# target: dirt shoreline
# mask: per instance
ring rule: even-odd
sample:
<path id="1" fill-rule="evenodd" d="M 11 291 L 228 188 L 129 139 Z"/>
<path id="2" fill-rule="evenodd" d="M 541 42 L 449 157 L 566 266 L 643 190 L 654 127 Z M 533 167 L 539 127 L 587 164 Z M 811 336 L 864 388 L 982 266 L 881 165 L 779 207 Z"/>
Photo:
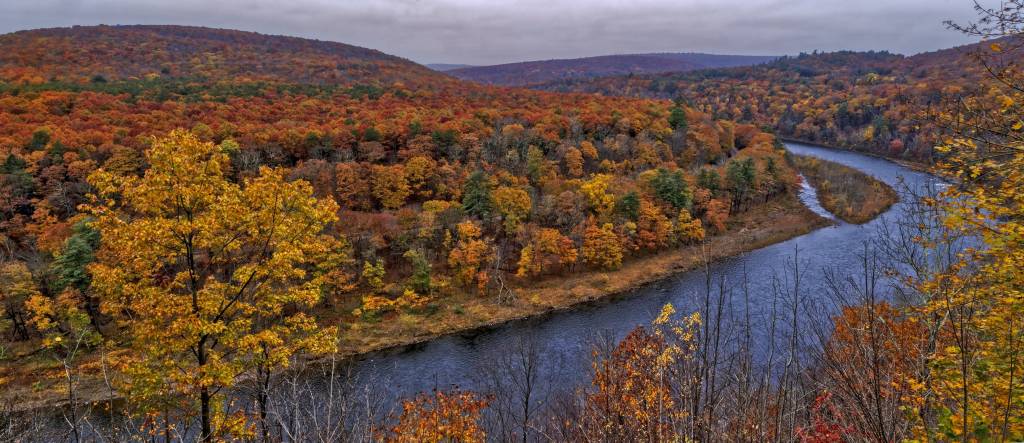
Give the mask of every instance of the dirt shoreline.
<path id="1" fill-rule="evenodd" d="M 635 295 L 637 291 L 662 282 L 676 275 L 698 268 L 704 264 L 736 256 L 799 236 L 832 224 L 805 207 L 795 193 L 783 196 L 738 215 L 729 222 L 729 229 L 725 234 L 709 237 L 703 244 L 682 247 L 628 260 L 620 269 L 608 272 L 586 271 L 548 277 L 531 283 L 513 282 L 512 286 L 517 295 L 516 301 L 507 305 L 499 305 L 490 297 L 463 295 L 445 300 L 447 306 L 427 317 L 403 314 L 375 323 L 358 322 L 350 325 L 341 334 L 337 358 L 344 360 L 359 360 L 378 355 L 401 352 L 430 341 L 455 334 L 477 334 L 519 321 L 534 320 L 585 306 L 606 303 Z M 8 386 L 0 402 L 10 402 L 15 410 L 26 411 L 66 406 L 66 394 L 58 392 L 59 386 L 52 384 L 39 390 L 31 386 Z M 86 374 L 79 386 L 78 398 L 83 403 L 96 403 L 111 400 L 111 392 L 99 376 L 91 377 Z M 82 362 L 87 366 L 96 362 Z"/>

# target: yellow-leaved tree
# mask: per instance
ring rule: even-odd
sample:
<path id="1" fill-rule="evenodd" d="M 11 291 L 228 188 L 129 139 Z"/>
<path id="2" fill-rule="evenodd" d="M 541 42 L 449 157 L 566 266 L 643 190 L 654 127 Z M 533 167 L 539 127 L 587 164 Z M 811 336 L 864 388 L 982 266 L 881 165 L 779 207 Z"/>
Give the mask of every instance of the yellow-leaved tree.
<path id="1" fill-rule="evenodd" d="M 939 115 L 940 121 L 953 135 L 937 148 L 940 158 L 937 169 L 955 180 L 942 197 L 927 201 L 945 212 L 945 227 L 980 240 L 978 247 L 967 249 L 949 269 L 920 285 L 928 296 L 922 310 L 925 317 L 942 319 L 938 326 L 940 344 L 930 358 L 931 380 L 926 405 L 935 404 L 937 419 L 923 428 L 920 438 L 933 440 L 990 441 L 1024 441 L 1024 73 L 1017 64 L 1024 51 L 1024 1 L 1004 1 L 998 9 L 976 8 L 982 18 L 976 24 L 951 26 L 979 38 L 1000 38 L 977 52 L 974 57 L 991 77 L 971 94 L 959 98 L 956 107 Z"/>
<path id="2" fill-rule="evenodd" d="M 124 364 L 123 393 L 150 413 L 168 414 L 172 405 L 179 405 L 183 418 L 199 416 L 201 441 L 211 441 L 253 431 L 249 417 L 228 411 L 225 395 L 244 373 L 262 377 L 288 365 L 297 352 L 324 353 L 335 350 L 337 332 L 332 328 L 320 328 L 313 319 L 301 311 L 319 302 L 323 283 L 348 257 L 343 241 L 324 233 L 326 227 L 337 220 L 335 202 L 313 198 L 311 185 L 303 181 L 288 182 L 281 170 L 262 168 L 259 175 L 240 184 L 229 180 L 229 155 L 223 147 L 202 141 L 188 131 L 178 130 L 154 141 L 145 156 L 150 167 L 143 176 L 124 176 L 100 170 L 88 178 L 97 191 L 89 208 L 103 239 L 95 262 L 90 268 L 102 311 L 113 318 L 125 331 L 130 358 Z M 265 416 L 265 390 L 260 407 L 260 417 Z"/>
<path id="3" fill-rule="evenodd" d="M 521 189 L 503 186 L 496 189 L 492 194 L 492 201 L 495 208 L 502 217 L 503 221 L 503 225 L 507 233 L 512 234 L 518 229 L 522 221 L 528 217 L 532 206 L 532 202 L 529 193 Z"/>

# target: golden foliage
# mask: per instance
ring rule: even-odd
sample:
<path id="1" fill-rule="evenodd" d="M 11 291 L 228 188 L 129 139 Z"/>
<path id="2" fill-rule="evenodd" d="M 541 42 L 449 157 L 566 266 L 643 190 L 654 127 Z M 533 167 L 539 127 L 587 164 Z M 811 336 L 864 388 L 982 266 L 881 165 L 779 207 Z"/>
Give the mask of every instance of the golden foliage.
<path id="1" fill-rule="evenodd" d="M 373 195 L 385 209 L 397 209 L 403 206 L 407 198 L 413 193 L 410 187 L 406 177 L 406 169 L 401 165 L 394 165 L 388 166 L 374 165 L 372 168 L 372 191 Z"/>
<path id="2" fill-rule="evenodd" d="M 485 240 L 481 238 L 482 231 L 476 223 L 469 221 L 457 224 L 458 241 L 448 256 L 448 264 L 454 271 L 455 280 L 461 285 L 466 286 L 475 285 L 479 292 L 483 290 L 491 279 L 487 271 L 487 267 L 493 259 L 494 253 L 493 247 Z"/>
<path id="3" fill-rule="evenodd" d="M 143 177 L 116 175 L 100 169 L 88 178 L 97 191 L 94 204 L 88 208 L 103 239 L 96 261 L 91 267 L 94 291 L 100 297 L 102 310 L 125 329 L 131 351 L 123 393 L 141 405 L 151 405 L 172 395 L 202 404 L 203 436 L 223 436 L 230 432 L 218 393 L 235 383 L 236 377 L 255 367 L 278 368 L 284 366 L 302 343 L 313 350 L 328 351 L 333 348 L 334 328 L 320 328 L 311 319 L 286 307 L 311 307 L 320 300 L 323 271 L 315 265 L 339 253 L 335 239 L 320 232 L 337 219 L 334 201 L 314 199 L 310 185 L 304 181 L 286 182 L 282 171 L 263 167 L 258 176 L 238 185 L 227 180 L 228 157 L 219 147 L 185 131 L 176 131 L 154 141 L 146 156 L 150 167 Z"/>
<path id="4" fill-rule="evenodd" d="M 533 231 L 529 234 L 530 238 L 521 252 L 516 275 L 520 277 L 536 276 L 554 269 L 570 265 L 577 261 L 577 252 L 571 240 L 556 229 L 546 228 L 541 228 Z"/>
<path id="5" fill-rule="evenodd" d="M 580 192 L 584 195 L 593 211 L 602 219 L 608 216 L 614 208 L 615 201 L 614 196 L 608 193 L 613 176 L 606 174 L 596 174 L 580 185 Z"/>
<path id="6" fill-rule="evenodd" d="M 482 413 L 488 402 L 472 393 L 457 391 L 446 393 L 438 390 L 431 394 L 422 394 L 411 400 L 405 401 L 397 425 L 392 428 L 390 434 L 386 435 L 385 441 L 399 443 L 440 442 L 457 442 L 472 443 L 485 441 L 485 434 L 480 424 Z"/>
<path id="7" fill-rule="evenodd" d="M 494 190 L 492 194 L 492 200 L 495 208 L 502 217 L 506 232 L 511 233 L 515 232 L 518 228 L 521 222 L 525 220 L 530 213 L 532 206 L 532 202 L 528 193 L 524 190 L 517 188 L 502 186 Z"/>
<path id="8" fill-rule="evenodd" d="M 705 236 L 705 232 L 702 223 L 700 219 L 693 219 L 689 211 L 685 208 L 680 210 L 678 217 L 674 226 L 674 231 L 678 242 L 685 244 L 702 241 Z"/>
<path id="9" fill-rule="evenodd" d="M 588 224 L 584 234 L 584 240 L 582 248 L 582 253 L 584 261 L 588 264 L 605 269 L 615 269 L 622 265 L 623 251 L 619 237 L 615 232 L 612 224 L 607 223 L 599 227 L 593 222 Z"/>

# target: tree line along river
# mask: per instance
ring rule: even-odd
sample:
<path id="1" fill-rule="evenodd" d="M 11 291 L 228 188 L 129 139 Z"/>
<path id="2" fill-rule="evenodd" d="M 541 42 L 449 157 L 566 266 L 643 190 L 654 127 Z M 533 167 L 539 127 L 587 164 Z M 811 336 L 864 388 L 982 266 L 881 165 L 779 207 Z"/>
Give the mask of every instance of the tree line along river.
<path id="1" fill-rule="evenodd" d="M 337 372 L 309 371 L 292 379 L 303 378 L 299 401 L 315 415 L 367 418 L 395 411 L 398 400 L 432 390 L 461 389 L 487 393 L 525 380 L 521 354 L 529 346 L 531 371 L 529 376 L 531 409 L 540 410 L 555 404 L 557 397 L 590 385 L 594 346 L 618 342 L 637 326 L 650 325 L 665 304 L 671 303 L 681 315 L 700 310 L 717 324 L 721 343 L 715 346 L 724 356 L 744 346 L 752 362 L 771 377 L 806 346 L 813 346 L 838 306 L 829 297 L 828 279 L 855 277 L 864 267 L 865 251 L 894 224 L 908 221 L 915 196 L 944 185 L 936 178 L 886 160 L 850 152 L 797 143 L 785 143 L 792 154 L 811 156 L 853 167 L 895 188 L 901 199 L 878 218 L 861 225 L 844 223 L 827 212 L 817 201 L 814 188 L 804 182 L 799 198 L 814 212 L 833 221 L 833 225 L 779 243 L 712 263 L 706 268 L 682 273 L 619 297 L 580 306 L 572 310 L 514 322 L 491 329 L 446 336 L 417 345 L 373 353 L 329 369 Z M 119 419 L 92 408 L 84 435 L 106 434 Z M 353 397 L 363 396 L 361 411 L 329 409 L 344 395 L 353 404 Z M 58 433 L 67 424 L 58 412 L 46 428 Z M 288 382 L 279 385 L 280 395 L 288 395 Z"/>
<path id="2" fill-rule="evenodd" d="M 684 273 L 614 300 L 524 321 L 514 322 L 488 331 L 444 337 L 403 350 L 372 354 L 357 363 L 355 371 L 360 383 L 371 384 L 386 398 L 402 398 L 419 392 L 456 387 L 469 390 L 485 389 L 485 378 L 494 363 L 526 340 L 536 346 L 538 390 L 550 392 L 587 385 L 591 375 L 591 353 L 596 342 L 607 340 L 619 340 L 637 326 L 650 324 L 667 302 L 673 304 L 678 312 L 686 313 L 699 309 L 706 295 L 709 279 L 716 298 L 722 293 L 720 285 L 728 292 L 724 317 L 726 322 L 749 321 L 754 332 L 752 347 L 755 360 L 767 360 L 769 354 L 785 347 L 780 341 L 789 340 L 791 325 L 776 324 L 772 335 L 767 333 L 772 319 L 782 317 L 782 300 L 769 294 L 798 292 L 800 297 L 822 317 L 831 314 L 824 300 L 828 272 L 850 275 L 863 268 L 864 249 L 885 232 L 882 225 L 900 222 L 907 215 L 913 195 L 942 185 L 934 176 L 915 171 L 886 160 L 850 152 L 797 143 L 786 143 L 787 150 L 795 154 L 812 156 L 856 168 L 891 186 L 900 193 L 900 201 L 879 217 L 863 225 L 846 224 L 835 219 L 817 203 L 813 189 L 805 184 L 800 197 L 811 210 L 832 220 L 835 224 L 783 242 L 711 264 L 708 268 Z"/>

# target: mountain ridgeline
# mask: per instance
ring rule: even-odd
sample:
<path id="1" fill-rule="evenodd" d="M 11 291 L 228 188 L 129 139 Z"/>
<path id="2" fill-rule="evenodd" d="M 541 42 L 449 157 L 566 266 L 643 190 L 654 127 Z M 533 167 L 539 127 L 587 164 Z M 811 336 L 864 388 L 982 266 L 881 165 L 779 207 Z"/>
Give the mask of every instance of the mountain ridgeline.
<path id="1" fill-rule="evenodd" d="M 436 71 L 444 72 L 453 70 L 458 69 L 475 67 L 473 65 L 463 64 L 437 63 L 429 63 L 424 65 Z"/>
<path id="2" fill-rule="evenodd" d="M 526 86 L 561 80 L 578 79 L 631 74 L 643 74 L 686 71 L 714 68 L 754 65 L 775 60 L 776 56 L 756 56 L 691 53 L 651 53 L 639 54 L 610 55 L 570 59 L 560 59 L 468 67 L 456 69 L 444 69 L 445 72 L 458 78 L 487 84 L 511 86 Z"/>

